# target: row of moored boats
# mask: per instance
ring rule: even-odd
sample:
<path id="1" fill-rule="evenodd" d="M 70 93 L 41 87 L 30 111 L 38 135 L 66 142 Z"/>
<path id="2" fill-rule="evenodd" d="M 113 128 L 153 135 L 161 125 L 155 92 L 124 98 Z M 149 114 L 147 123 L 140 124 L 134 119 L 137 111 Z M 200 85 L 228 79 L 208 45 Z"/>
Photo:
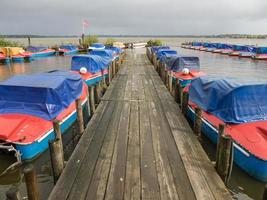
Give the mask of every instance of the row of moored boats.
<path id="1" fill-rule="evenodd" d="M 215 53 L 244 58 L 251 58 L 257 60 L 267 60 L 267 47 L 263 46 L 246 45 L 238 44 L 219 43 L 209 42 L 189 42 L 181 45 L 182 48 L 197 50 L 202 51 Z"/>
<path id="2" fill-rule="evenodd" d="M 217 144 L 218 134 L 218 130 L 219 124 L 225 124 L 225 134 L 230 135 L 233 141 L 233 159 L 236 165 L 253 177 L 267 183 L 267 81 L 241 79 L 230 77 L 222 77 L 205 75 L 200 69 L 199 58 L 194 56 L 181 56 L 176 50 L 172 50 L 167 46 L 155 46 L 147 49 L 147 53 L 148 57 L 160 74 L 166 74 L 170 81 L 164 81 L 169 85 L 174 84 L 184 92 L 188 92 L 189 96 L 189 100 L 186 115 L 190 121 L 194 121 L 195 117 L 195 108 L 198 107 L 202 110 L 201 120 L 202 118 L 202 131 L 213 143 Z M 169 87 L 172 93 L 174 87 Z"/>
<path id="3" fill-rule="evenodd" d="M 66 131 L 77 119 L 75 99 L 81 99 L 83 110 L 88 110 L 87 114 L 91 115 L 88 100 L 89 95 L 88 90 L 88 86 L 92 86 L 102 81 L 106 83 L 105 79 L 110 80 L 110 73 L 114 75 L 122 61 L 125 54 L 123 49 L 113 46 L 105 46 L 97 44 L 97 47 L 85 54 L 74 55 L 71 60 L 70 67 L 68 71 L 61 71 L 57 70 L 32 74 L 16 75 L 4 81 L 0 82 L 0 150 L 14 154 L 19 162 L 26 160 L 31 160 L 35 158 L 47 149 L 49 140 L 54 139 L 53 120 L 60 120 L 60 128 L 63 135 Z"/>

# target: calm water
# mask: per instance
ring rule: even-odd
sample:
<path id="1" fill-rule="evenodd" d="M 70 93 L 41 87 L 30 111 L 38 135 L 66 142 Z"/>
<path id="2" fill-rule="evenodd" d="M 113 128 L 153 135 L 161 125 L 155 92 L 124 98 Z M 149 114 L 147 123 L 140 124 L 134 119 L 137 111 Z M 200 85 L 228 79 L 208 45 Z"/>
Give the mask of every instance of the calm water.
<path id="1" fill-rule="evenodd" d="M 162 41 L 166 44 L 177 50 L 180 54 L 187 55 L 192 55 L 199 56 L 201 63 L 201 68 L 205 73 L 214 75 L 231 76 L 245 78 L 265 79 L 267 82 L 267 61 L 254 61 L 250 59 L 241 59 L 224 55 L 203 52 L 192 50 L 182 49 L 179 47 L 182 42 L 195 40 L 197 39 L 183 38 L 162 38 Z M 29 63 L 4 65 L 0 65 L 0 80 L 4 80 L 15 74 L 40 72 L 57 69 L 69 69 L 71 56 L 61 57 L 52 56 L 54 57 L 37 59 Z M 261 199 L 264 184 L 260 182 L 256 181 L 234 166 L 232 176 L 229 185 L 229 187 L 235 198 L 244 200 L 251 199 Z M 32 163 L 35 165 L 38 175 L 38 184 L 41 196 L 41 199 L 46 199 L 53 186 L 53 180 L 51 174 L 50 157 L 49 159 L 48 151 Z M 20 168 L 5 176 L 0 177 L 0 199 L 5 199 L 5 191 L 12 185 L 18 185 L 23 197 L 26 196 L 26 192 L 22 173 Z M 51 46 L 56 44 L 67 43 L 78 43 L 78 38 L 35 38 L 31 40 L 33 45 L 47 45 Z M 267 45 L 267 40 L 220 39 L 209 39 L 208 41 L 228 42 L 238 44 L 248 44 Z M 212 160 L 214 160 L 215 146 L 208 141 L 210 140 L 204 140 L 203 146 Z M 0 174 L 9 163 L 13 163 L 11 157 L 0 156 Z M 72 150 L 74 145 L 70 135 L 70 138 L 65 139 L 66 144 L 65 149 L 67 153 L 66 157 L 68 157 Z M 139 41 L 138 42 L 146 41 L 150 38 L 117 38 L 118 41 L 129 42 Z M 25 45 L 27 45 L 27 39 L 13 39 Z M 104 42 L 107 38 L 100 38 L 100 42 Z M 69 130 L 71 135 L 73 134 L 73 130 Z"/>

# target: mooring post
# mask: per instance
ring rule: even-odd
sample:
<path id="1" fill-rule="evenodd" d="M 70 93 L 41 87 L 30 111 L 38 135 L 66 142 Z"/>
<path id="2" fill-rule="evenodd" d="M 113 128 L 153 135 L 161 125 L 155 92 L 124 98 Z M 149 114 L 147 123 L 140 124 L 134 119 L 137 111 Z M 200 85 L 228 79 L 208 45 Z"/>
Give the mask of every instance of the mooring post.
<path id="1" fill-rule="evenodd" d="M 75 101 L 76 105 L 77 119 L 77 121 L 79 129 L 79 135 L 81 136 L 84 132 L 84 124 L 83 113 L 82 104 L 82 100 L 80 99 L 76 99 Z"/>
<path id="2" fill-rule="evenodd" d="M 198 137 L 199 140 L 201 140 L 201 126 L 202 122 L 201 117 L 202 112 L 200 108 L 198 107 L 195 108 L 195 112 L 194 127 L 194 132 Z"/>
<path id="3" fill-rule="evenodd" d="M 54 183 L 55 185 L 64 168 L 64 156 L 62 150 L 61 152 L 62 140 L 61 142 L 59 138 L 55 138 L 57 139 L 51 140 L 49 142 L 49 146 L 51 162 L 53 175 L 54 181 Z"/>
<path id="4" fill-rule="evenodd" d="M 89 86 L 90 94 L 90 102 L 89 100 L 90 104 L 90 108 L 91 114 L 92 116 L 95 112 L 95 106 L 94 91 L 94 85 L 90 85 L 92 86 Z"/>
<path id="5" fill-rule="evenodd" d="M 6 193 L 6 200 L 22 200 L 20 193 L 18 189 L 18 188 L 13 186 L 13 187 L 10 188 Z"/>
<path id="6" fill-rule="evenodd" d="M 173 84 L 172 77 L 172 73 L 170 70 L 169 75 L 169 81 L 168 79 L 169 83 L 168 86 L 169 84 L 169 90 L 172 96 L 173 94 Z"/>
<path id="7" fill-rule="evenodd" d="M 107 85 L 110 85 L 112 77 L 111 74 L 111 65 L 109 65 L 108 68 L 108 74 L 107 81 Z"/>
<path id="8" fill-rule="evenodd" d="M 176 79 L 174 87 L 174 97 L 176 104 L 177 102 L 179 106 L 180 104 L 181 101 L 179 100 L 181 100 L 180 95 L 179 86 L 178 79 Z"/>
<path id="9" fill-rule="evenodd" d="M 183 92 L 184 87 L 180 84 L 178 84 L 179 90 L 180 106 L 182 104 Z"/>
<path id="10" fill-rule="evenodd" d="M 262 198 L 262 200 L 267 200 L 267 184 L 265 184 L 264 188 L 264 192 Z"/>
<path id="11" fill-rule="evenodd" d="M 116 69 L 115 71 L 116 67 L 115 61 L 111 62 L 113 63 L 112 66 L 112 73 L 113 77 L 112 75 L 113 78 L 116 74 Z"/>
<path id="12" fill-rule="evenodd" d="M 187 114 L 187 110 L 188 106 L 189 95 L 188 92 L 184 91 L 186 92 L 183 92 L 182 99 L 182 112 L 185 116 Z"/>
<path id="13" fill-rule="evenodd" d="M 216 156 L 216 168 L 218 173 L 224 182 L 226 184 L 227 184 L 230 177 L 232 166 L 232 141 L 231 136 L 227 135 L 224 134 L 225 125 L 221 124 L 220 123 L 219 127 L 217 143 Z"/>
<path id="14" fill-rule="evenodd" d="M 28 200 L 38 200 L 39 198 L 38 190 L 37 185 L 37 179 L 35 170 L 33 166 L 33 165 L 29 164 L 31 165 L 27 165 L 23 170 L 27 190 Z"/>
<path id="15" fill-rule="evenodd" d="M 100 91 L 99 93 L 100 89 L 100 82 L 97 82 L 94 89 L 95 89 L 94 92 L 95 97 L 95 101 L 96 107 L 98 105 L 100 101 L 100 96 L 99 95 Z"/>
<path id="16" fill-rule="evenodd" d="M 28 46 L 32 45 L 31 44 L 31 39 L 29 35 L 28 37 Z"/>
<path id="17" fill-rule="evenodd" d="M 81 37 L 82 41 L 82 45 L 85 45 L 85 36 L 86 35 L 82 34 L 82 39 Z M 84 46 L 83 47 L 84 49 Z"/>

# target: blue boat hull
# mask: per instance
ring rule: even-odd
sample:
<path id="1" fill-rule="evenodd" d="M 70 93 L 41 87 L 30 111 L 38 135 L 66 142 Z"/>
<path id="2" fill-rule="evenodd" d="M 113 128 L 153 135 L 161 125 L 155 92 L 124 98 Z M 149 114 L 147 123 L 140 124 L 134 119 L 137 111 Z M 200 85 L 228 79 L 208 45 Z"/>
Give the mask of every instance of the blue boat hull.
<path id="1" fill-rule="evenodd" d="M 189 84 L 190 84 L 192 79 L 178 79 L 179 83 L 180 86 L 184 87 Z M 177 80 L 177 78 L 176 77 L 172 77 L 173 84 L 175 84 Z"/>
<path id="2" fill-rule="evenodd" d="M 29 57 L 33 58 L 46 57 L 51 56 L 55 54 L 55 51 L 50 51 L 48 52 L 42 52 L 34 53 Z"/>
<path id="3" fill-rule="evenodd" d="M 234 142 L 233 147 L 234 145 L 234 161 L 236 165 L 246 172 L 251 176 L 261 181 L 266 182 L 267 182 L 267 161 L 258 158 L 242 147 L 238 144 Z M 215 145 L 217 142 L 218 131 L 207 121 L 202 119 L 202 131 Z M 187 116 L 193 123 L 195 116 L 194 111 L 190 106 L 187 112 Z"/>
<path id="4" fill-rule="evenodd" d="M 26 57 L 18 57 L 14 56 L 16 57 L 12 57 L 12 62 L 24 62 L 24 58 Z"/>
<path id="5" fill-rule="evenodd" d="M 10 62 L 10 58 L 3 58 L 5 59 L 1 59 L 0 62 L 4 64 L 9 64 Z"/>
<path id="6" fill-rule="evenodd" d="M 29 144 L 15 144 L 15 148 L 20 152 L 22 161 L 23 160 L 31 160 L 33 159 L 48 149 L 49 144 L 49 140 L 53 140 L 55 137 L 55 135 L 53 129 L 50 130 L 50 131 L 43 136 L 37 140 Z M 60 123 L 60 127 L 62 134 L 62 135 L 66 133 L 66 131 L 75 121 L 77 117 L 77 115 L 76 110 L 75 110 Z M 87 101 L 82 104 L 83 108 L 84 108 L 88 101 Z"/>
<path id="7" fill-rule="evenodd" d="M 60 55 L 70 55 L 75 54 L 79 52 L 79 50 L 71 50 L 73 51 L 59 52 Z"/>
<path id="8" fill-rule="evenodd" d="M 96 84 L 96 83 L 101 81 L 103 78 L 103 76 L 101 75 L 97 76 L 96 76 L 92 78 L 85 80 L 85 82 L 88 86 Z M 108 74 L 104 74 L 105 79 L 107 76 L 108 78 Z"/>

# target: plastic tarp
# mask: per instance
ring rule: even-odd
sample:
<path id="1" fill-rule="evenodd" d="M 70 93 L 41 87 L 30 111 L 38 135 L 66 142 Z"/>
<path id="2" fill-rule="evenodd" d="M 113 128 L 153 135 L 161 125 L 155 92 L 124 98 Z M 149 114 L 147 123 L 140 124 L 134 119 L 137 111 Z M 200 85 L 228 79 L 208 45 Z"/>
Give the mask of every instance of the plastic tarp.
<path id="1" fill-rule="evenodd" d="M 122 52 L 122 49 L 118 47 L 112 46 L 105 46 L 105 49 L 114 51 L 117 55 L 118 54 Z"/>
<path id="2" fill-rule="evenodd" d="M 21 54 L 19 53 L 23 53 L 25 52 L 23 48 L 19 47 L 2 47 L 1 49 L 0 47 L 0 52 L 1 52 L 6 56 L 15 56 Z"/>
<path id="3" fill-rule="evenodd" d="M 105 57 L 101 57 L 97 55 L 76 55 L 72 57 L 71 66 L 71 70 L 79 71 L 82 67 L 85 67 L 87 70 L 87 72 L 94 73 L 98 72 L 106 68 L 107 68 L 110 63 L 111 60 L 109 58 Z"/>
<path id="4" fill-rule="evenodd" d="M 221 43 L 218 43 L 217 46 L 218 49 L 232 49 L 233 47 L 233 45 Z"/>
<path id="5" fill-rule="evenodd" d="M 217 43 L 204 43 L 203 46 L 207 48 L 217 48 Z"/>
<path id="6" fill-rule="evenodd" d="M 192 46 L 202 46 L 203 43 L 201 42 L 192 42 Z"/>
<path id="7" fill-rule="evenodd" d="M 49 71 L 51 72 L 46 72 L 29 75 L 17 75 L 7 80 L 0 83 L 0 113 L 16 113 L 33 115 L 47 120 L 51 120 L 58 116 L 59 113 L 70 105 L 73 101 L 79 97 L 82 91 L 83 81 L 80 75 L 67 71 Z"/>
<path id="8" fill-rule="evenodd" d="M 151 47 L 152 53 L 156 52 L 161 49 L 170 49 L 170 47 L 168 46 L 153 46 Z"/>
<path id="9" fill-rule="evenodd" d="M 26 52 L 27 51 L 34 53 L 42 51 L 48 49 L 48 47 L 46 46 L 29 46 L 26 48 Z"/>
<path id="10" fill-rule="evenodd" d="M 166 63 L 168 60 L 169 58 L 170 60 L 170 57 L 177 55 L 177 52 L 175 51 L 171 51 L 167 52 L 164 52 L 162 56 L 158 59 L 160 59 L 160 62 Z"/>
<path id="11" fill-rule="evenodd" d="M 166 49 L 161 49 L 156 52 L 156 56 L 159 60 L 164 54 L 175 54 L 173 55 L 177 54 L 177 51 L 176 50 Z"/>
<path id="12" fill-rule="evenodd" d="M 70 44 L 66 45 L 62 45 L 61 44 L 60 49 L 65 49 L 71 51 L 75 50 L 78 48 L 74 45 Z"/>
<path id="13" fill-rule="evenodd" d="M 105 48 L 104 44 L 100 43 L 95 43 L 91 44 L 89 48 L 96 49 L 104 49 Z"/>
<path id="14" fill-rule="evenodd" d="M 181 71 L 185 68 L 192 69 L 198 71 L 200 70 L 200 65 L 199 58 L 194 56 L 189 56 L 171 55 L 173 56 L 169 56 L 169 58 L 165 61 L 166 65 L 169 70 L 177 72 Z"/>
<path id="15" fill-rule="evenodd" d="M 195 103 L 199 106 L 204 110 L 211 113 L 225 122 L 230 123 L 241 123 L 253 121 L 263 120 L 267 120 L 267 82 L 256 80 L 244 80 L 233 78 L 225 78 L 210 76 L 202 76 L 193 80 L 190 87 L 189 92 L 189 97 L 191 101 Z"/>
<path id="16" fill-rule="evenodd" d="M 243 45 L 233 45 L 233 50 L 238 51 L 242 51 L 246 52 L 248 48 L 247 47 L 249 46 Z"/>
<path id="17" fill-rule="evenodd" d="M 108 57 L 112 59 L 114 54 L 112 50 L 99 49 L 95 49 L 91 51 L 90 50 L 89 55 L 97 55 L 103 57 Z"/>
<path id="18" fill-rule="evenodd" d="M 256 53 L 259 54 L 267 54 L 267 47 L 257 47 L 256 49 Z"/>

